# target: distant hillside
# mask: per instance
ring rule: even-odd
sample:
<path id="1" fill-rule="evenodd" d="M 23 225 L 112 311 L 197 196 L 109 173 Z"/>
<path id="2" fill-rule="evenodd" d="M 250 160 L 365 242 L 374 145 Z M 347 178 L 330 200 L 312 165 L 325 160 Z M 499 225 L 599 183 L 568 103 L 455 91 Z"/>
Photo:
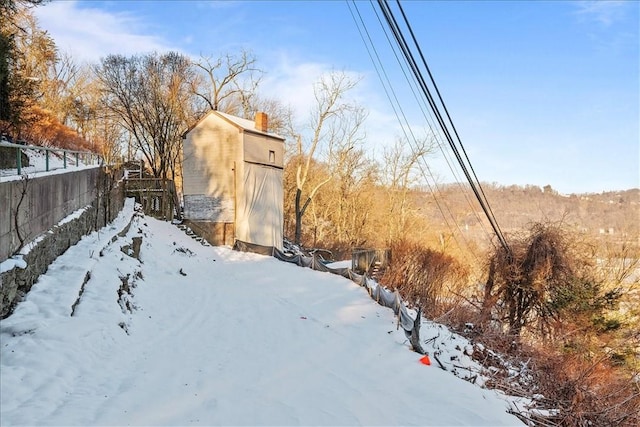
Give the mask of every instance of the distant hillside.
<path id="1" fill-rule="evenodd" d="M 499 225 L 504 233 L 525 229 L 535 222 L 561 222 L 580 232 L 593 237 L 627 241 L 637 244 L 640 234 L 640 188 L 626 190 L 598 193 L 562 195 L 556 192 L 550 187 L 541 188 L 536 186 L 501 186 L 484 183 L 483 189 Z M 451 218 L 455 218 L 455 223 L 464 233 L 481 238 L 486 235 L 478 223 L 479 219 L 486 225 L 484 213 L 468 187 L 451 184 L 439 188 L 441 197 L 440 209 L 430 193 L 420 192 L 416 194 L 418 204 L 426 216 L 440 226 L 448 228 L 439 209 L 445 211 L 449 226 L 453 226 Z"/>

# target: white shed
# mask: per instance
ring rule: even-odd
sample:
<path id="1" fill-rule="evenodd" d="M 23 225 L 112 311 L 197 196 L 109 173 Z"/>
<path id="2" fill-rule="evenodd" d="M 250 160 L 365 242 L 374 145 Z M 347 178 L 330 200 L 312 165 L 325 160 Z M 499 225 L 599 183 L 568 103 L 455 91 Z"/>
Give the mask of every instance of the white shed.
<path id="1" fill-rule="evenodd" d="M 264 113 L 257 113 L 254 122 L 217 111 L 211 111 L 184 134 L 183 151 L 183 189 L 185 222 L 197 233 L 215 245 L 233 245 L 236 240 L 281 249 L 283 241 L 283 170 L 284 138 L 268 131 L 268 116 Z"/>

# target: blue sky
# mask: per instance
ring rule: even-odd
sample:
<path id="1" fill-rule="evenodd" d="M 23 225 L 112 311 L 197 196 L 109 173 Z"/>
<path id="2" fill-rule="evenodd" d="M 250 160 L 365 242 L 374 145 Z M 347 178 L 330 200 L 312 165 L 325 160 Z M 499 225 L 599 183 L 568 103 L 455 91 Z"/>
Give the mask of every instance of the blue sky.
<path id="1" fill-rule="evenodd" d="M 640 187 L 640 2 L 480 1 L 404 1 L 403 6 L 480 181 L 504 184 L 551 186 L 563 193 L 594 192 Z M 301 116 L 307 113 L 312 102 L 312 84 L 323 72 L 339 69 L 363 77 L 355 96 L 369 110 L 367 146 L 377 152 L 401 133 L 345 1 L 272 2 L 268 1 L 54 1 L 35 10 L 42 27 L 50 32 L 60 49 L 71 53 L 77 59 L 93 63 L 110 53 L 132 54 L 153 51 L 176 50 L 194 57 L 250 49 L 266 73 L 262 91 L 292 105 Z M 396 63 L 380 41 L 381 54 L 399 94 L 407 93 Z M 356 3 L 374 37 L 381 40 L 381 28 L 375 21 L 371 4 L 365 1 Z M 426 126 L 409 96 L 403 99 L 403 108 L 416 128 Z M 443 183 L 452 180 L 441 160 L 435 158 L 429 161 Z"/>

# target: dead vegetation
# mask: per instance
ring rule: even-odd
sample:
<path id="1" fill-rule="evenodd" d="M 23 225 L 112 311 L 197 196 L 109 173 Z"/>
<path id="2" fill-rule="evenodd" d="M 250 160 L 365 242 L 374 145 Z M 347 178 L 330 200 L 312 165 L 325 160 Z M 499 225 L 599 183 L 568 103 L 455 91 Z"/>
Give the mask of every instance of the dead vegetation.
<path id="1" fill-rule="evenodd" d="M 508 326 L 508 335 L 519 337 L 523 329 L 534 330 L 534 334 L 545 337 L 552 333 L 563 312 L 570 310 L 579 311 L 579 305 L 585 302 L 596 303 L 593 299 L 598 297 L 598 287 L 588 275 L 588 261 L 580 257 L 566 236 L 558 226 L 537 223 L 533 226 L 528 234 L 510 236 L 508 248 L 500 246 L 490 255 L 487 279 L 484 288 L 481 318 L 483 324 L 495 320 Z"/>
<path id="2" fill-rule="evenodd" d="M 421 308 L 426 317 L 433 318 L 441 316 L 452 308 L 460 304 L 460 297 L 466 284 L 466 278 L 467 272 L 464 266 L 447 254 L 421 246 L 420 244 L 406 241 L 401 241 L 391 245 L 392 261 L 380 281 L 390 288 L 399 290 L 404 299 Z"/>
<path id="3" fill-rule="evenodd" d="M 484 366 L 487 379 L 485 386 L 502 390 L 507 394 L 526 397 L 533 402 L 530 407 L 517 409 L 514 414 L 531 426 L 640 426 L 640 384 L 638 370 L 638 334 L 631 317 L 620 316 L 619 305 L 629 289 L 619 287 L 621 281 L 606 281 L 592 260 L 593 250 L 565 230 L 561 224 L 537 223 L 527 233 L 513 234 L 508 238 L 509 248 L 499 247 L 488 255 L 487 279 L 480 288 L 470 286 L 467 269 L 453 257 L 417 244 L 404 242 L 393 246 L 391 267 L 380 280 L 385 286 L 398 289 L 406 301 L 421 308 L 427 317 L 446 324 L 475 342 L 473 357 Z"/>

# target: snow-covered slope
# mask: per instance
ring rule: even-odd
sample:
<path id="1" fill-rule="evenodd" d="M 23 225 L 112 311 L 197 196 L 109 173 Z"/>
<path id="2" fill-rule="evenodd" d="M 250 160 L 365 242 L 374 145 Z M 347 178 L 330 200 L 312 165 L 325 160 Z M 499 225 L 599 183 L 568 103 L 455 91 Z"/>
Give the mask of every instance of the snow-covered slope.
<path id="1" fill-rule="evenodd" d="M 523 425 L 517 418 L 507 413 L 508 402 L 496 394 L 437 368 L 419 363 L 419 355 L 411 351 L 402 330 L 397 330 L 393 312 L 372 301 L 364 289 L 341 277 L 288 264 L 269 257 L 200 245 L 171 224 L 136 215 L 126 236 L 116 237 L 133 212 L 130 202 L 115 224 L 87 237 L 60 256 L 9 318 L 0 321 L 0 420 L 2 425 L 441 425 Z M 465 347 L 462 339 L 425 320 L 422 335 L 453 347 Z M 132 238 L 143 237 L 138 261 L 134 256 Z"/>
<path id="2" fill-rule="evenodd" d="M 19 175 L 16 168 L 10 169 L 0 169 L 0 181 L 6 181 L 19 180 L 23 174 L 32 178 L 45 175 L 64 173 L 71 171 L 89 168 L 94 168 L 99 166 L 99 160 L 96 155 L 91 159 L 87 161 L 81 156 L 78 160 L 78 165 L 73 154 L 68 154 L 67 159 L 66 166 L 61 152 L 51 152 L 49 156 L 48 167 L 47 171 L 47 164 L 46 155 L 43 150 L 26 148 L 22 151 L 29 159 L 29 166 L 23 166 Z"/>

